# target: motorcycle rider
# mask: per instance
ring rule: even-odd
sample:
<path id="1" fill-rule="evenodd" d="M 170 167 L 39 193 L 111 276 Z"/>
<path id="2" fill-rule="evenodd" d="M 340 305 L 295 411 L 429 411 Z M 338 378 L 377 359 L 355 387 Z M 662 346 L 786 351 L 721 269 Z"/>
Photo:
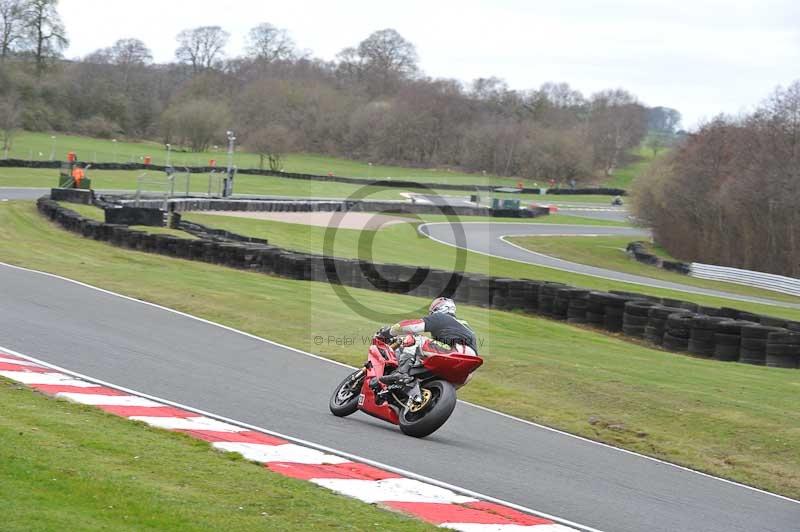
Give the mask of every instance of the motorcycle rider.
<path id="1" fill-rule="evenodd" d="M 384 327 L 378 334 L 385 339 L 399 336 L 403 334 L 414 336 L 415 342 L 411 345 L 404 345 L 400 351 L 398 358 L 398 366 L 395 371 L 379 379 L 385 384 L 391 384 L 408 381 L 409 377 L 408 372 L 417 360 L 417 356 L 424 358 L 433 354 L 457 353 L 471 355 L 477 355 L 477 341 L 474 333 L 465 321 L 456 318 L 456 306 L 453 300 L 445 297 L 439 297 L 434 299 L 429 307 L 429 315 L 419 319 L 404 320 L 389 327 Z M 422 335 L 423 331 L 430 333 L 431 338 Z"/>

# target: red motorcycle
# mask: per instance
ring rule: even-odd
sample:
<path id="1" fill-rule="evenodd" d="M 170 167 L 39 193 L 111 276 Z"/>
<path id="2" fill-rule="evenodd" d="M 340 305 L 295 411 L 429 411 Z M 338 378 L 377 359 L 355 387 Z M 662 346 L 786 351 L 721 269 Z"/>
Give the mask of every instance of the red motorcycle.
<path id="1" fill-rule="evenodd" d="M 412 335 L 388 340 L 375 335 L 369 348 L 368 359 L 362 368 L 346 377 L 335 390 L 330 400 L 329 407 L 334 416 L 344 417 L 360 410 L 370 415 L 400 426 L 404 434 L 415 437 L 425 437 L 440 428 L 452 414 L 456 404 L 456 389 L 466 384 L 472 373 L 484 363 L 481 357 L 456 353 L 431 355 L 424 358 L 410 369 L 409 378 L 404 382 L 385 384 L 380 378 L 397 368 L 398 362 L 395 349 L 413 346 L 417 340 Z"/>

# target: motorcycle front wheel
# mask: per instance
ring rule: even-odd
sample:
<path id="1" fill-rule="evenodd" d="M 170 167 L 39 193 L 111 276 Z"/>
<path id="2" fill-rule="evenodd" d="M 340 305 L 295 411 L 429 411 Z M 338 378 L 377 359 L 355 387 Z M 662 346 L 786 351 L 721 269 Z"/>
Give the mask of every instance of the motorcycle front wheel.
<path id="1" fill-rule="evenodd" d="M 417 407 L 403 410 L 399 417 L 399 425 L 402 432 L 407 435 L 420 438 L 430 435 L 444 424 L 453 412 L 457 400 L 455 388 L 448 382 L 440 380 L 436 380 L 424 384 L 420 387 L 423 394 L 423 403 Z"/>
<path id="2" fill-rule="evenodd" d="M 329 402 L 329 407 L 332 414 L 339 417 L 345 417 L 355 412 L 358 408 L 358 400 L 364 377 L 364 370 L 361 369 L 347 376 L 334 391 Z"/>

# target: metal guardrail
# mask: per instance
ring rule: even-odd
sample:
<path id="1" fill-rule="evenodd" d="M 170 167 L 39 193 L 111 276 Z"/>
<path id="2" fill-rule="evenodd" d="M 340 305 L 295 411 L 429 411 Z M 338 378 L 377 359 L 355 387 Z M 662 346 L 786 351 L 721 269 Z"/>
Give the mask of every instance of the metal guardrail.
<path id="1" fill-rule="evenodd" d="M 734 268 L 695 263 L 691 263 L 689 275 L 698 278 L 736 283 L 766 289 L 796 296 L 800 296 L 800 279 L 778 275 Z"/>

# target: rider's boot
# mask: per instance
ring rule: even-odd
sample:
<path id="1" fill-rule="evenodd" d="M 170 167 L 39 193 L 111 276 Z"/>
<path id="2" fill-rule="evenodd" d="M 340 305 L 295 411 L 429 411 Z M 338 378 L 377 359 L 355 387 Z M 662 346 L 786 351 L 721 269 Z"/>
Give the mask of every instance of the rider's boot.
<path id="1" fill-rule="evenodd" d="M 411 379 L 408 373 L 414 361 L 414 357 L 412 356 L 406 358 L 400 362 L 396 370 L 390 374 L 380 377 L 380 382 L 387 384 L 405 383 Z"/>

